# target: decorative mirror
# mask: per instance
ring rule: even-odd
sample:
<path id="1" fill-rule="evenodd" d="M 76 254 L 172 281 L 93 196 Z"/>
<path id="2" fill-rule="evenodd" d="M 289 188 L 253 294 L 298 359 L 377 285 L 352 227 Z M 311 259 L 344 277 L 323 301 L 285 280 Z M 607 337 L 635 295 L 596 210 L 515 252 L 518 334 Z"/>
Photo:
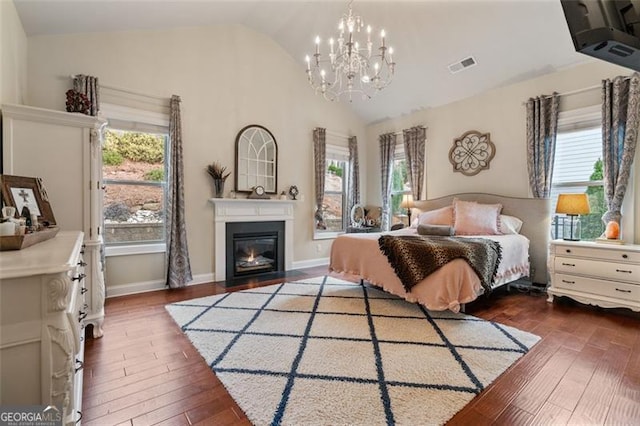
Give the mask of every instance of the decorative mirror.
<path id="1" fill-rule="evenodd" d="M 365 211 L 363 206 L 359 204 L 355 204 L 351 209 L 350 216 L 351 226 L 358 227 L 365 225 Z"/>
<path id="2" fill-rule="evenodd" d="M 252 192 L 254 187 L 259 186 L 263 187 L 267 194 L 277 194 L 277 145 L 274 137 L 270 131 L 264 127 L 259 125 L 249 125 L 240 130 L 236 138 L 236 157 L 235 190 L 238 192 Z"/>
<path id="3" fill-rule="evenodd" d="M 482 133 L 473 130 L 465 133 L 459 138 L 454 139 L 453 145 L 449 152 L 449 158 L 454 170 L 462 173 L 467 176 L 472 176 L 477 174 L 482 170 L 489 169 L 489 165 L 495 154 L 495 145 L 491 142 L 489 133 Z"/>

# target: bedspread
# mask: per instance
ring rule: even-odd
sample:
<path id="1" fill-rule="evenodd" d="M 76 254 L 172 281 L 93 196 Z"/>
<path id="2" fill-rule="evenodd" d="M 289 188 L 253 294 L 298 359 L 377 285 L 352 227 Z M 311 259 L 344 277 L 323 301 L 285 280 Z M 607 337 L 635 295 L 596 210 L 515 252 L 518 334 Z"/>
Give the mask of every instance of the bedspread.
<path id="1" fill-rule="evenodd" d="M 345 234 L 337 237 L 332 246 L 329 267 L 331 271 L 356 275 L 372 284 L 412 302 L 417 302 L 432 310 L 451 310 L 458 313 L 461 304 L 475 300 L 483 291 L 479 278 L 470 266 L 462 259 L 453 260 L 427 277 L 407 292 L 378 245 L 379 233 L 371 234 Z M 497 241 L 502 245 L 502 261 L 499 266 L 493 286 L 495 287 L 527 275 L 529 271 L 529 261 L 528 256 L 529 240 L 521 235 L 481 236 Z M 416 235 L 415 229 L 403 229 L 403 230 L 388 232 L 394 235 Z"/>

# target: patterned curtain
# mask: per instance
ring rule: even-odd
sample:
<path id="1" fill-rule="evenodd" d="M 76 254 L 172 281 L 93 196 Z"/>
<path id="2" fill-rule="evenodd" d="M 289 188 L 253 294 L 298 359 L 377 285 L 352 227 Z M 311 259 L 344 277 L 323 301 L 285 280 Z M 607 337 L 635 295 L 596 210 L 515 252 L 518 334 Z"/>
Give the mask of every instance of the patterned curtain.
<path id="1" fill-rule="evenodd" d="M 381 185 L 382 207 L 381 230 L 389 230 L 389 206 L 391 190 L 391 171 L 394 160 L 396 141 L 396 135 L 393 133 L 379 135 L 381 158 L 380 168 L 381 174 Z"/>
<path id="2" fill-rule="evenodd" d="M 314 163 L 316 208 L 315 217 L 316 229 L 326 229 L 323 214 L 323 204 L 325 183 L 326 163 L 326 128 L 315 128 L 313 132 L 314 150 Z"/>
<path id="3" fill-rule="evenodd" d="M 182 137 L 180 107 L 181 98 L 173 94 L 170 101 L 170 122 L 169 126 L 170 148 L 170 158 L 169 175 L 167 179 L 168 186 L 167 195 L 166 236 L 167 286 L 174 288 L 184 287 L 192 279 L 187 242 L 185 214 L 183 162 Z"/>
<path id="4" fill-rule="evenodd" d="M 349 137 L 349 165 L 350 175 L 349 179 L 348 208 L 348 212 L 350 212 L 353 206 L 360 203 L 359 167 L 359 160 L 358 153 L 357 136 Z"/>
<path id="5" fill-rule="evenodd" d="M 100 104 L 99 85 L 98 78 L 96 77 L 79 74 L 73 77 L 73 89 L 77 92 L 84 94 L 88 98 L 91 103 L 91 106 L 89 111 L 89 115 L 94 116 L 98 115 Z"/>
<path id="6" fill-rule="evenodd" d="M 611 80 L 602 80 L 602 116 L 604 189 L 608 209 L 602 218 L 605 223 L 612 221 L 620 223 L 622 216 L 620 212 L 628 183 L 636 147 L 636 142 L 639 124 L 640 74 L 635 73 L 629 78 L 619 76 Z"/>
<path id="7" fill-rule="evenodd" d="M 418 126 L 403 130 L 404 145 L 405 149 L 405 154 L 409 168 L 409 178 L 412 190 L 413 200 L 420 200 L 423 188 L 425 164 L 425 155 L 426 129 L 422 126 Z"/>
<path id="8" fill-rule="evenodd" d="M 527 131 L 527 162 L 529 177 L 529 182 L 534 198 L 548 198 L 550 194 L 553 172 L 559 108 L 559 95 L 555 92 L 550 96 L 541 96 L 534 99 L 530 98 L 527 103 L 527 117 L 526 121 Z"/>

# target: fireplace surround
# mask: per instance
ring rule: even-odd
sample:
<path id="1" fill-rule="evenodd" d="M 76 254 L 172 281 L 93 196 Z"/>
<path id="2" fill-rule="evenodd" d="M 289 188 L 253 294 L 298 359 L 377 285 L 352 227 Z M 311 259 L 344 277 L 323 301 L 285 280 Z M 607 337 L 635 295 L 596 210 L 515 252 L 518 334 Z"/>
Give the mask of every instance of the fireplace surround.
<path id="1" fill-rule="evenodd" d="M 238 199 L 212 198 L 208 200 L 214 205 L 214 264 L 216 281 L 224 281 L 230 278 L 227 273 L 227 259 L 231 256 L 227 249 L 227 223 L 236 223 L 282 222 L 284 227 L 284 238 L 282 262 L 284 271 L 292 270 L 293 258 L 293 240 L 294 234 L 293 225 L 295 200 L 258 199 Z"/>

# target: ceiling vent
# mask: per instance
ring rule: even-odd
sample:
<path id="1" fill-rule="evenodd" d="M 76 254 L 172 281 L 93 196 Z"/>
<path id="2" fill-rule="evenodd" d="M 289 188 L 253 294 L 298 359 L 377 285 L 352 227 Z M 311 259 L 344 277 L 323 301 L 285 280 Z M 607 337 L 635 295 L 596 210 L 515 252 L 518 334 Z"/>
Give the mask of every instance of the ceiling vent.
<path id="1" fill-rule="evenodd" d="M 463 59 L 448 66 L 449 71 L 453 74 L 457 73 L 463 70 L 473 66 L 477 65 L 476 59 L 471 56 L 468 57 Z"/>

